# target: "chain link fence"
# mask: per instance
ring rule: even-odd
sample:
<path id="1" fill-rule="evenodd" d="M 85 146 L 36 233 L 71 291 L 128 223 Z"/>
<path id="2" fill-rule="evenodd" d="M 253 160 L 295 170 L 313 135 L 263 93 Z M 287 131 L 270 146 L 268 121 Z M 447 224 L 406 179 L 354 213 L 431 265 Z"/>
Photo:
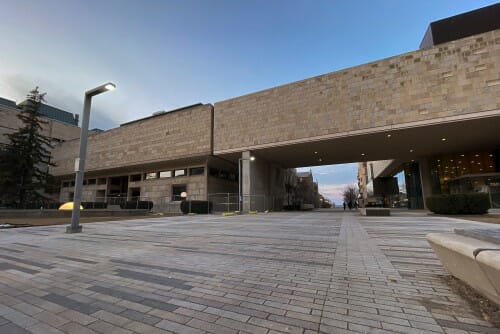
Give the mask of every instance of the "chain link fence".
<path id="1" fill-rule="evenodd" d="M 260 195 L 243 195 L 241 196 L 237 193 L 214 193 L 206 195 L 190 195 L 182 196 L 178 195 L 157 197 L 145 197 L 141 196 L 133 197 L 128 197 L 122 194 L 111 196 L 102 197 L 86 198 L 81 203 L 84 209 L 89 210 L 147 210 L 158 213 L 177 214 L 188 213 L 208 214 L 213 213 L 218 214 L 226 212 L 237 212 L 246 213 L 250 212 L 281 211 L 283 208 L 283 197 Z M 61 202 L 50 201 L 44 202 L 29 203 L 22 208 L 25 209 L 56 209 L 64 203 L 73 200 L 68 197 L 67 201 Z"/>

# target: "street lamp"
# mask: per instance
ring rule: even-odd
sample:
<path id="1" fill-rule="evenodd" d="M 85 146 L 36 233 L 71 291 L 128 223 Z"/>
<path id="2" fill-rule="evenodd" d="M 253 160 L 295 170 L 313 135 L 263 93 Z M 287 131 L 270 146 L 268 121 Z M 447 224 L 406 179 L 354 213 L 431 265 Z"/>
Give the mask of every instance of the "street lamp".
<path id="1" fill-rule="evenodd" d="M 71 224 L 66 227 L 66 233 L 77 233 L 82 232 L 82 227 L 79 223 L 81 198 L 83 185 L 83 180 L 85 163 L 89 120 L 91 104 L 91 100 L 93 96 L 112 90 L 116 88 L 115 84 L 109 82 L 107 83 L 87 91 L 84 98 L 83 116 L 81 128 L 79 156 L 75 161 L 75 170 L 76 174 L 75 179 L 75 184 L 72 215 Z"/>
<path id="2" fill-rule="evenodd" d="M 239 191 L 238 196 L 239 201 L 238 204 L 238 211 L 241 213 L 242 194 L 241 196 L 242 191 L 241 174 L 241 161 L 245 160 L 246 161 L 254 161 L 256 157 L 252 156 L 249 159 L 241 158 L 238 159 L 238 175 Z"/>

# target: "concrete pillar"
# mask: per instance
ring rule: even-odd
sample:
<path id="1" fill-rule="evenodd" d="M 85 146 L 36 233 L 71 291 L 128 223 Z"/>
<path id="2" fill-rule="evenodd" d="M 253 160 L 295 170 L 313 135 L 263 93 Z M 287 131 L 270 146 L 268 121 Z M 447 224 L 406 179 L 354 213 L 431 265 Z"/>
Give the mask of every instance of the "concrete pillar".
<path id="1" fill-rule="evenodd" d="M 258 156 L 249 151 L 243 152 L 240 162 L 242 167 L 241 170 L 241 177 L 242 211 L 247 212 L 251 210 L 255 210 L 262 211 L 271 209 L 280 210 L 282 203 L 278 207 L 274 207 L 275 202 L 281 202 L 284 196 L 284 169 L 277 165 Z M 275 201 L 276 198 L 282 198 L 278 201 Z M 253 161 L 250 159 L 253 155 L 254 159 Z"/>
<path id="2" fill-rule="evenodd" d="M 432 194 L 432 185 L 431 170 L 429 164 L 428 159 L 424 158 L 419 160 L 418 160 L 420 171 L 420 177 L 421 181 L 422 193 L 424 209 L 427 209 L 425 198 L 431 196 Z"/>
<path id="3" fill-rule="evenodd" d="M 251 153 L 250 151 L 246 151 L 242 153 L 240 182 L 241 182 L 242 207 L 243 212 L 247 212 L 251 210 L 250 205 L 251 202 L 250 199 L 252 185 L 251 178 L 251 165 L 252 161 L 250 161 Z"/>

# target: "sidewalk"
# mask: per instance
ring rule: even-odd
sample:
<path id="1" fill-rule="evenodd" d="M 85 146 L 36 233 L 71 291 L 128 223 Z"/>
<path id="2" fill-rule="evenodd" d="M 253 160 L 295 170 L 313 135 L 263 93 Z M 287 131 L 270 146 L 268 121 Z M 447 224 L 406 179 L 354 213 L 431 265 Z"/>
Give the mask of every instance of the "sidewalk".
<path id="1" fill-rule="evenodd" d="M 481 223 L 442 217 L 412 215 L 392 217 L 361 217 L 354 212 L 321 211 L 305 213 L 288 212 L 228 217 L 214 216 L 188 216 L 153 218 L 86 224 L 82 234 L 65 234 L 63 226 L 0 230 L 0 333 L 259 333 L 266 334 L 289 333 L 500 333 L 500 329 L 496 329 L 473 312 L 462 298 L 451 291 L 442 278 L 446 273 L 425 240 L 426 233 L 451 231 L 456 227 L 476 226 Z"/>

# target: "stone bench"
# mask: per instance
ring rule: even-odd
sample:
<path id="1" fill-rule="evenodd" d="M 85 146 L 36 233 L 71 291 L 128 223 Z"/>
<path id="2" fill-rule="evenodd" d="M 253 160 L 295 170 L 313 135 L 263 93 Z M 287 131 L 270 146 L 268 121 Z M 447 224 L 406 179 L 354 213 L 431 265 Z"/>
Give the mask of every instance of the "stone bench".
<path id="1" fill-rule="evenodd" d="M 366 216 L 390 216 L 390 209 L 388 208 L 369 207 L 367 208 L 359 208 L 359 211 L 361 215 Z"/>
<path id="2" fill-rule="evenodd" d="M 496 303 L 500 305 L 500 229 L 496 228 L 487 229 L 473 228 L 471 229 L 456 229 L 454 234 L 446 233 L 431 233 L 427 235 L 427 239 L 436 254 L 445 268 L 454 276 L 465 282 L 470 286 Z"/>

